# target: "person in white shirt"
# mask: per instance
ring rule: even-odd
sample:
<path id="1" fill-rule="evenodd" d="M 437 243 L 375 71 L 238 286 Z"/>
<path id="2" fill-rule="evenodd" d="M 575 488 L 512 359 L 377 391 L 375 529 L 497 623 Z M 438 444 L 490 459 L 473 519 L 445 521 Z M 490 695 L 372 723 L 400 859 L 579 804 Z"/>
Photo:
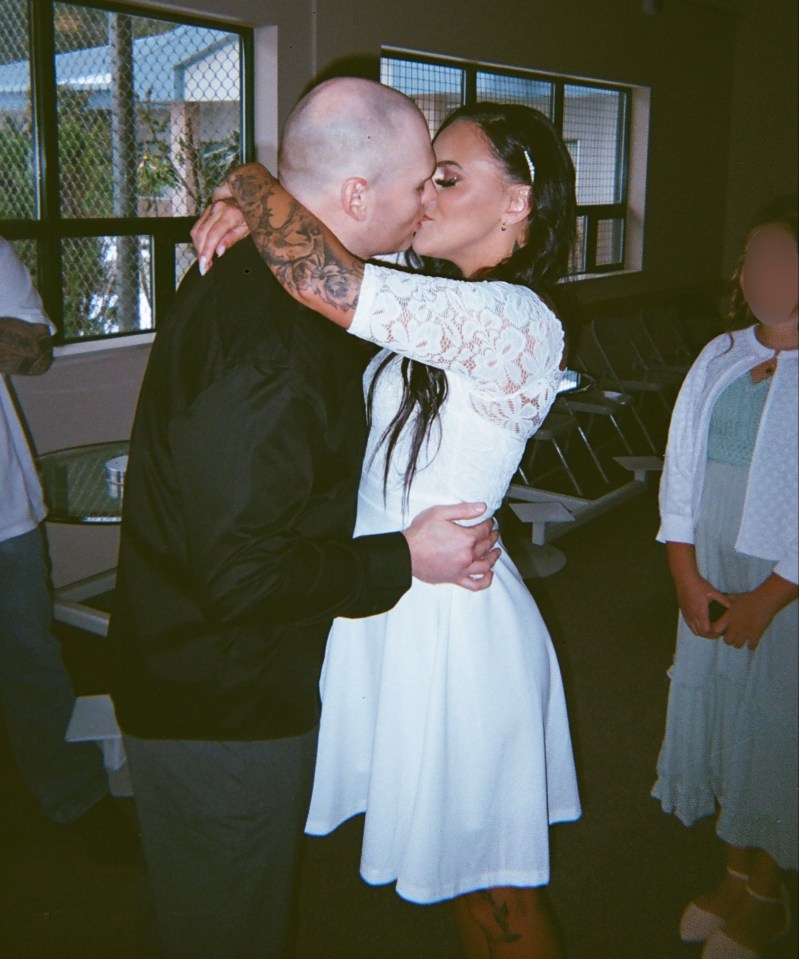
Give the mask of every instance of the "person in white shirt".
<path id="1" fill-rule="evenodd" d="M 657 537 L 666 543 L 680 610 L 677 648 L 673 666 L 666 732 L 653 793 L 666 812 L 674 812 L 687 826 L 719 809 L 716 831 L 725 848 L 726 872 L 717 885 L 687 904 L 679 930 L 683 941 L 704 942 L 703 959 L 756 959 L 789 924 L 781 871 L 797 868 L 797 582 L 797 437 L 798 433 L 797 218 L 793 215 L 760 224 L 751 232 L 734 278 L 730 332 L 707 344 L 686 377 L 673 413 L 660 491 L 661 526 Z"/>
<path id="2" fill-rule="evenodd" d="M 69 744 L 64 739 L 75 698 L 69 675 L 62 659 L 60 643 L 51 631 L 52 605 L 46 556 L 40 525 L 46 514 L 39 478 L 13 398 L 7 374 L 34 375 L 44 373 L 52 363 L 52 326 L 28 273 L 8 241 L 0 237 L 0 494 L 0 704 L 11 748 L 24 782 L 44 814 L 56 824 L 71 824 L 92 853 L 105 860 L 125 858 L 130 852 L 130 836 L 125 834 L 124 821 L 112 804 L 100 751 L 92 744 Z"/>

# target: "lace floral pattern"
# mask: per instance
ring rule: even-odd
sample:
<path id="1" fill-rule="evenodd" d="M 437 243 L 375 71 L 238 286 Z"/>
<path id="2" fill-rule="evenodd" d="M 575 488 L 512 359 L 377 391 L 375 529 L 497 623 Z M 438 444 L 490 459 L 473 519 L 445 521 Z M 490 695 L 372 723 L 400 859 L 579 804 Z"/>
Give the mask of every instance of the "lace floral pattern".
<path id="1" fill-rule="evenodd" d="M 540 425 L 554 398 L 560 376 L 559 365 L 563 347 L 563 334 L 559 321 L 538 297 L 527 288 L 500 282 L 474 283 L 408 274 L 394 269 L 367 264 L 357 310 L 350 331 L 393 352 L 447 371 L 470 381 L 470 404 L 481 417 L 522 437 L 529 437 Z"/>

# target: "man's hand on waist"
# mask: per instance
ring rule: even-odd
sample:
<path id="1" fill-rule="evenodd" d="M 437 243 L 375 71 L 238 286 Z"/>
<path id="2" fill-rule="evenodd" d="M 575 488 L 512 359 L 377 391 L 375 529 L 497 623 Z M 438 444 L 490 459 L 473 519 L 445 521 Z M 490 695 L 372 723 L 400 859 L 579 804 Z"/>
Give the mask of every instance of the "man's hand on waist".
<path id="1" fill-rule="evenodd" d="M 475 592 L 489 587 L 493 578 L 492 568 L 501 554 L 495 546 L 498 538 L 493 519 L 489 518 L 476 525 L 468 526 L 459 525 L 459 521 L 473 521 L 485 512 L 485 503 L 430 507 L 418 514 L 404 533 L 410 549 L 413 576 L 425 582 L 433 584 L 450 583 Z"/>

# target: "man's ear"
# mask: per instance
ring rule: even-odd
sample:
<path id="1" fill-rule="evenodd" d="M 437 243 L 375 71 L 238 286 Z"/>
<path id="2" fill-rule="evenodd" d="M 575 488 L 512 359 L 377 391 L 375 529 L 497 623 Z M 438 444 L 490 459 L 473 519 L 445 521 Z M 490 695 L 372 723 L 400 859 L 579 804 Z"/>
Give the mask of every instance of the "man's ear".
<path id="1" fill-rule="evenodd" d="M 342 183 L 341 194 L 341 201 L 343 213 L 358 222 L 362 222 L 366 219 L 368 212 L 368 183 L 363 177 L 350 177 Z"/>
<path id="2" fill-rule="evenodd" d="M 531 214 L 532 190 L 531 186 L 520 184 L 514 184 L 509 191 L 509 198 L 504 220 L 509 224 L 513 224 L 525 219 Z"/>

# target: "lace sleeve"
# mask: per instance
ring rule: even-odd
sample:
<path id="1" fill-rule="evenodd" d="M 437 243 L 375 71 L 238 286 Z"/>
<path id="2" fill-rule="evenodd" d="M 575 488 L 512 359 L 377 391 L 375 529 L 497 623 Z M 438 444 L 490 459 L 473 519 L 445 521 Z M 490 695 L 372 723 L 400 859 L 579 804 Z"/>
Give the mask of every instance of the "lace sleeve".
<path id="1" fill-rule="evenodd" d="M 473 406 L 484 416 L 527 435 L 539 425 L 551 405 L 560 375 L 559 368 L 563 347 L 563 332 L 558 319 L 529 288 L 501 282 L 469 282 L 417 275 L 367 263 L 358 306 L 349 332 L 401 355 L 470 379 Z"/>

